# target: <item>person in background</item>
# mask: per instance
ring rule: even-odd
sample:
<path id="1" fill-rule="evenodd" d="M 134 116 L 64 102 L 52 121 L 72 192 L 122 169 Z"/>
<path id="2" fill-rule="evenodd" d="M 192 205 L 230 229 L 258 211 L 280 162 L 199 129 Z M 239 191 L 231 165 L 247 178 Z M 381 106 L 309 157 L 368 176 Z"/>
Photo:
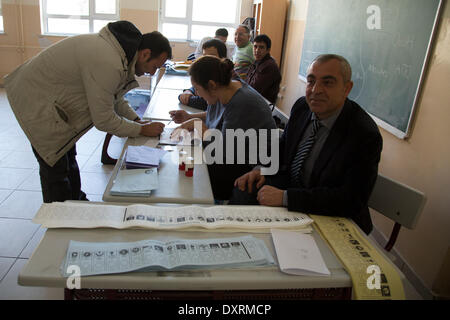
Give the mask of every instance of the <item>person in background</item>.
<path id="1" fill-rule="evenodd" d="M 203 134 L 208 129 L 217 129 L 221 131 L 225 146 L 226 129 L 233 129 L 255 129 L 258 135 L 260 129 L 276 129 L 269 106 L 262 96 L 246 83 L 240 80 L 232 80 L 233 63 L 227 59 L 223 60 L 212 56 L 203 56 L 193 63 L 189 70 L 191 81 L 197 93 L 207 101 L 208 107 L 206 112 L 190 114 L 183 110 L 171 111 L 170 115 L 176 123 L 182 123 L 179 128 L 191 131 L 194 129 L 194 120 L 201 120 Z M 233 164 L 209 164 L 208 169 L 215 200 L 225 200 L 229 199 L 235 179 L 255 166 L 247 162 L 239 165 L 235 158 Z M 222 163 L 226 163 L 225 158 L 227 153 L 225 149 L 223 153 L 224 158 Z M 248 150 L 245 155 L 239 155 L 248 160 Z M 235 157 L 239 156 L 235 153 Z"/>
<path id="2" fill-rule="evenodd" d="M 266 34 L 256 36 L 253 43 L 253 53 L 255 57 L 255 62 L 251 65 L 247 74 L 247 83 L 273 104 L 275 104 L 279 90 L 281 79 L 281 74 L 277 64 L 273 57 L 270 56 L 271 40 Z"/>
<path id="3" fill-rule="evenodd" d="M 98 129 L 120 137 L 158 136 L 164 128 L 163 123 L 142 121 L 123 97 L 126 92 L 138 86 L 135 75 L 154 74 L 172 54 L 170 43 L 162 34 L 157 31 L 143 35 L 133 24 L 127 21 L 118 21 L 109 24 L 97 33 L 69 37 L 54 44 L 20 66 L 5 77 L 5 87 L 10 105 L 20 125 L 31 143 L 33 152 L 38 160 L 43 198 L 44 202 L 72 200 L 87 200 L 86 195 L 81 189 L 80 173 L 76 159 L 76 142 L 94 126 Z"/>
<path id="4" fill-rule="evenodd" d="M 199 43 L 194 54 L 195 58 L 196 59 L 197 59 L 203 55 L 203 47 L 204 43 L 212 39 L 216 39 L 221 41 L 225 44 L 226 48 L 226 53 L 224 57 L 226 57 L 231 60 L 233 51 L 234 51 L 234 48 L 227 45 L 228 33 L 227 29 L 223 28 L 220 28 L 216 30 L 214 38 L 210 37 L 204 37 Z"/>
<path id="5" fill-rule="evenodd" d="M 236 179 L 232 197 L 229 204 L 259 204 L 269 206 L 285 206 L 288 210 L 320 215 L 351 217 L 367 235 L 373 229 L 368 207 L 368 200 L 376 181 L 382 146 L 382 138 L 377 126 L 370 116 L 355 102 L 347 98 L 353 86 L 351 79 L 351 67 L 345 58 L 332 54 L 325 54 L 314 58 L 307 71 L 306 97 L 301 97 L 292 107 L 289 120 L 281 138 L 279 152 L 280 168 L 277 174 L 272 176 L 264 176 L 259 169 L 255 169 Z"/>
<path id="6" fill-rule="evenodd" d="M 179 101 L 183 104 L 194 108 L 202 110 L 206 110 L 208 104 L 207 104 L 206 100 L 196 94 L 194 87 L 183 90 L 183 93 L 178 96 Z M 205 42 L 202 47 L 202 51 L 203 55 L 210 55 L 215 56 L 219 58 L 225 58 L 227 53 L 227 49 L 223 41 L 216 39 L 212 39 Z"/>
<path id="7" fill-rule="evenodd" d="M 243 25 L 239 25 L 236 30 L 234 39 L 236 46 L 233 57 L 234 67 L 235 71 L 241 79 L 246 80 L 248 71 L 250 66 L 255 60 L 253 53 L 252 43 L 250 41 L 250 31 L 247 26 Z"/>

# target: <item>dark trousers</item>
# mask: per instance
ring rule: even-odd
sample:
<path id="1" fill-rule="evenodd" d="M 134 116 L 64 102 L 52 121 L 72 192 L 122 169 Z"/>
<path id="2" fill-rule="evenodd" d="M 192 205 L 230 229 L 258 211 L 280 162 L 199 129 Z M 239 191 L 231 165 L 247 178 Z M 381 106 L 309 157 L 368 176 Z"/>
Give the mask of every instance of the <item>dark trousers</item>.
<path id="1" fill-rule="evenodd" d="M 81 184 L 79 168 L 76 159 L 76 148 L 75 146 L 71 149 L 57 161 L 55 165 L 51 167 L 41 158 L 33 147 L 33 151 L 38 161 L 40 169 L 39 169 L 43 199 L 44 203 L 49 203 L 57 201 L 62 202 L 66 200 L 88 200 L 85 193 L 81 189 Z"/>
<path id="2" fill-rule="evenodd" d="M 230 199 L 228 203 L 230 205 L 259 205 L 259 202 L 257 200 L 257 194 L 259 190 L 256 187 L 257 182 L 254 182 L 252 189 L 252 193 L 248 193 L 248 187 L 245 191 L 241 191 L 238 187 L 234 187 L 232 191 Z M 275 187 L 279 189 L 286 190 L 288 186 L 287 182 L 287 177 L 282 175 L 275 175 L 271 176 L 265 176 L 265 181 L 264 185 L 269 185 Z"/>
<path id="3" fill-rule="evenodd" d="M 234 182 L 237 178 L 251 170 L 253 166 L 247 165 L 241 165 L 235 164 L 231 165 L 223 164 L 211 164 L 207 166 L 212 189 L 213 193 L 214 199 L 219 200 L 226 200 L 230 199 L 230 196 L 234 187 Z"/>

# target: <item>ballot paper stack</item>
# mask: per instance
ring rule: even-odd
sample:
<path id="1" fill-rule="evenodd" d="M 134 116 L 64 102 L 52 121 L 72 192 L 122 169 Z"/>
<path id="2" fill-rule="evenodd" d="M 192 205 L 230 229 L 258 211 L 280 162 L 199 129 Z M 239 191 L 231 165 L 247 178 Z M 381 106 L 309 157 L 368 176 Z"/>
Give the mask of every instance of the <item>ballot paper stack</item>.
<path id="1" fill-rule="evenodd" d="M 127 169 L 148 168 L 159 167 L 160 159 L 168 152 L 162 149 L 149 147 L 145 146 L 131 146 L 130 144 L 127 148 L 125 159 L 125 164 Z"/>
<path id="2" fill-rule="evenodd" d="M 148 168 L 146 169 L 119 170 L 110 192 L 111 195 L 118 196 L 139 196 L 141 197 L 150 196 L 152 190 L 158 189 L 158 177 L 157 168 Z"/>
<path id="3" fill-rule="evenodd" d="M 135 242 L 113 243 L 93 243 L 70 241 L 66 256 L 60 268 L 63 276 L 67 277 L 71 275 L 67 271 L 72 264 L 80 267 L 80 276 L 120 273 L 135 271 L 145 272 L 163 270 L 171 271 L 178 270 L 231 268 L 243 268 L 267 266 L 273 266 L 275 262 L 263 240 L 250 236 L 239 237 L 210 239 L 174 239 L 166 241 L 148 240 Z"/>

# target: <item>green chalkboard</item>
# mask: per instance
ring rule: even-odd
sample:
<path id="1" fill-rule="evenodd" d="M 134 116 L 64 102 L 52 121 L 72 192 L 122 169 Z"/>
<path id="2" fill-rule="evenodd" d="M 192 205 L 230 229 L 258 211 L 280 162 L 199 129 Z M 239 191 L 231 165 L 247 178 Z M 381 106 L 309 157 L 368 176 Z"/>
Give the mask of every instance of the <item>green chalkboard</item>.
<path id="1" fill-rule="evenodd" d="M 409 134 L 409 129 L 433 33 L 441 4 L 441 0 L 309 0 L 307 18 L 299 74 L 301 78 L 305 78 L 308 66 L 317 55 L 323 53 L 334 53 L 344 56 L 352 66 L 354 86 L 348 98 L 356 101 L 382 125 L 396 135 L 403 138 Z"/>

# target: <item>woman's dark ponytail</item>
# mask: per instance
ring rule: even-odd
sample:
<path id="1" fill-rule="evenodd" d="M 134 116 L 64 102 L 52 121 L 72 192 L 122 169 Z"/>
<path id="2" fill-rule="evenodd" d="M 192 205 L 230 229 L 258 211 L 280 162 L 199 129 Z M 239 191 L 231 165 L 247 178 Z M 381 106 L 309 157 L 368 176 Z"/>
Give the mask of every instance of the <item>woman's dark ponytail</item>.
<path id="1" fill-rule="evenodd" d="M 234 66 L 233 62 L 228 59 L 222 60 L 214 56 L 203 56 L 194 62 L 189 69 L 189 73 L 193 81 L 201 86 L 206 89 L 208 89 L 208 84 L 211 79 L 218 84 L 223 86 L 227 86 L 230 83 Z"/>

